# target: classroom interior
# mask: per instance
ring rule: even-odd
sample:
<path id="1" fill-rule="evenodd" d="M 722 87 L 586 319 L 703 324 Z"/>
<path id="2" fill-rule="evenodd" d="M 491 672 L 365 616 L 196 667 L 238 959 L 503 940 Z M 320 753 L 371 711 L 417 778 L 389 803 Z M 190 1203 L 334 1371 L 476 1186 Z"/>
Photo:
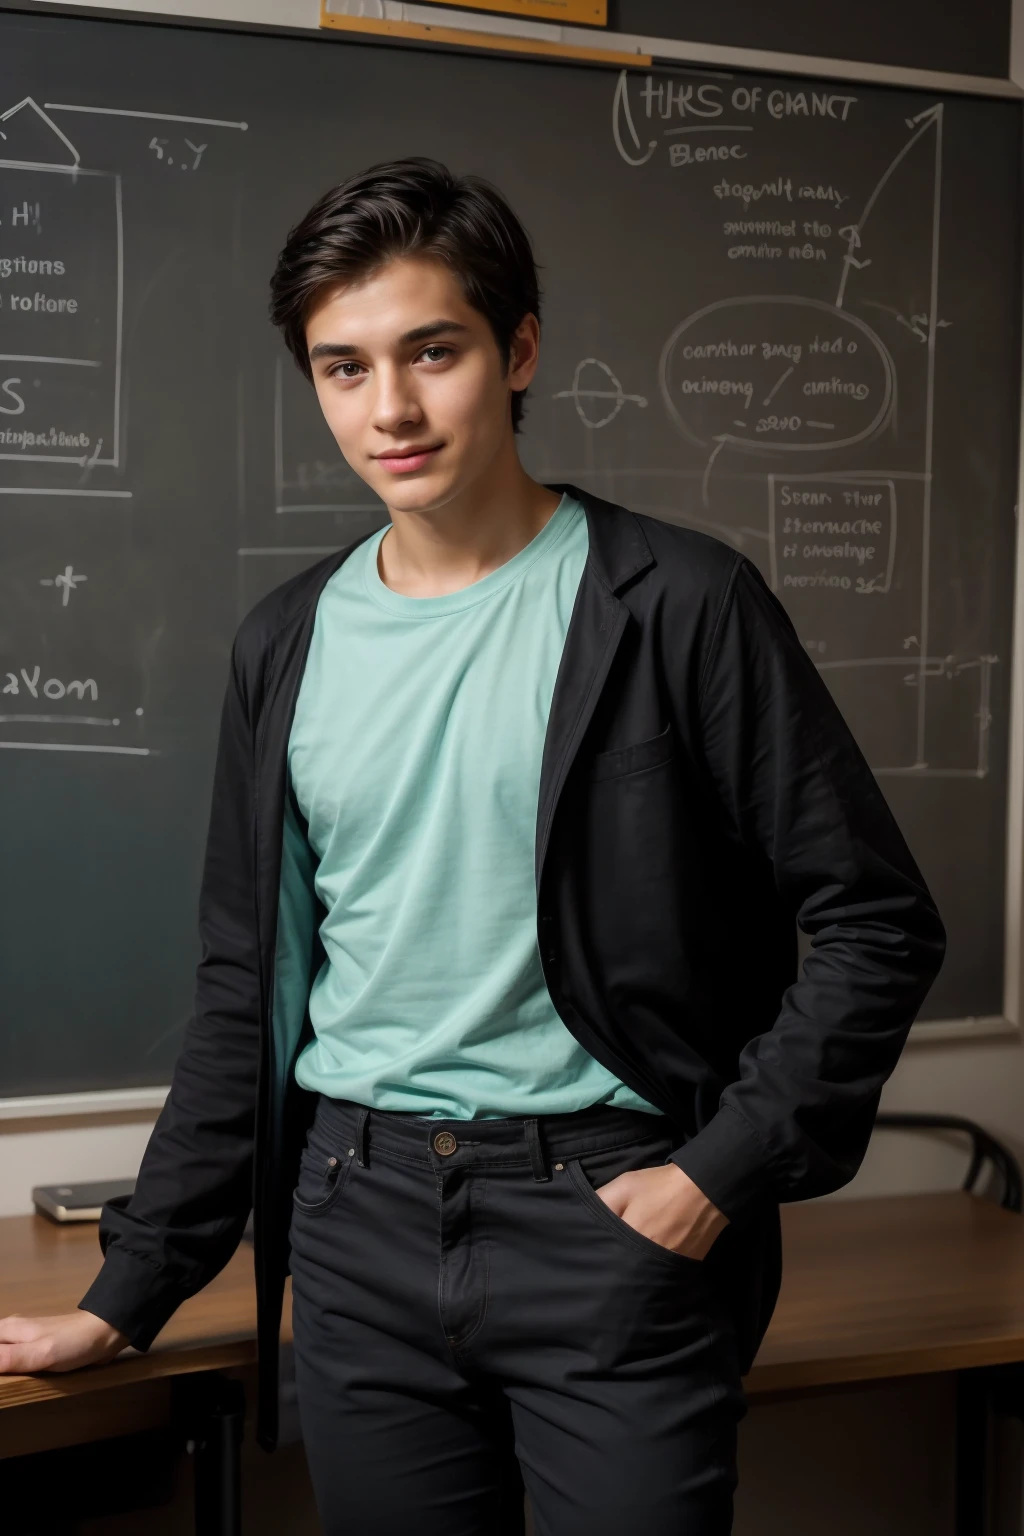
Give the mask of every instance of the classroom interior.
<path id="1" fill-rule="evenodd" d="M 0 0 L 0 293 L 17 293 L 19 272 L 3 268 L 73 163 L 91 204 L 81 344 L 100 354 L 84 391 L 57 366 L 27 403 L 37 438 L 30 456 L 0 373 L 0 783 L 4 785 L 5 890 L 0 890 L 0 1313 L 74 1306 L 100 1261 L 94 1220 L 61 1225 L 34 1211 L 32 1187 L 134 1176 L 165 1093 L 188 1008 L 216 716 L 232 629 L 262 595 L 345 539 L 382 524 L 381 505 L 335 459 L 312 401 L 266 324 L 265 276 L 289 220 L 326 184 L 374 159 L 423 152 L 506 186 L 534 232 L 544 264 L 550 337 L 523 461 L 544 482 L 570 480 L 666 520 L 713 532 L 754 557 L 789 610 L 850 722 L 930 884 L 949 929 L 949 955 L 891 1078 L 866 1157 L 852 1182 L 822 1198 L 783 1208 L 785 1271 L 779 1306 L 748 1380 L 750 1410 L 740 1429 L 736 1536 L 1024 1536 L 1024 545 L 1018 538 L 1021 450 L 1023 0 L 609 0 L 600 25 L 563 21 L 539 3 L 401 4 L 397 0 Z M 271 1457 L 254 1444 L 255 1341 L 250 1244 L 143 1357 L 121 1358 L 104 1386 L 59 1378 L 0 1378 L 0 1525 L 13 1533 L 106 1536 L 318 1532 L 282 1335 L 282 1444 Z M 819 590 L 818 563 L 785 538 L 788 520 L 840 503 L 870 520 L 879 544 L 849 560 L 842 590 Z M 721 346 L 725 319 L 785 338 L 756 359 L 751 437 L 697 363 Z M 0 341 L 75 327 L 56 273 L 25 273 L 15 300 L 0 314 Z M 864 383 L 798 394 L 800 350 L 858 353 Z M 122 745 L 116 758 L 64 717 L 91 698 L 85 669 L 97 669 Z M 49 646 L 45 602 L 66 622 L 91 582 L 104 590 L 70 647 Z M 70 210 L 51 210 L 68 252 L 83 244 Z M 40 924 L 40 914 L 71 900 L 72 924 Z M 77 421 L 82 442 L 57 440 L 50 419 Z"/>

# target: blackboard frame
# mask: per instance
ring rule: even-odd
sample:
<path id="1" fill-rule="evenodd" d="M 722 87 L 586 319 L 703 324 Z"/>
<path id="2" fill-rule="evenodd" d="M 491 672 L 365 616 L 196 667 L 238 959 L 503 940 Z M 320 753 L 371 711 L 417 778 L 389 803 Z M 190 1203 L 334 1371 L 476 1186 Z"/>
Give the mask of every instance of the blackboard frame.
<path id="1" fill-rule="evenodd" d="M 915 1024 L 910 1033 L 911 1045 L 1019 1034 L 1024 1023 L 1024 693 L 1024 542 L 1018 524 L 1015 537 L 1015 563 L 1007 835 L 1004 1001 L 1002 1014 L 929 1021 Z M 658 39 L 652 65 L 638 59 L 638 67 L 670 68 L 674 65 L 813 78 L 822 80 L 1004 99 L 1024 103 L 1024 92 L 1011 80 L 947 74 L 942 72 L 711 45 L 697 46 Z M 138 25 L 259 34 L 336 43 L 356 42 L 383 47 L 428 48 L 493 55 L 487 46 L 473 49 L 362 34 L 354 36 L 308 28 L 111 10 L 102 7 L 0 0 L 0 11 Z M 159 1087 L 28 1096 L 0 1100 L 0 1119 L 69 1115 L 109 1114 L 159 1108 L 168 1089 Z M 1024 432 L 1018 431 L 1017 507 L 1024 503 Z M 565 67 L 620 69 L 619 61 L 558 59 Z M 609 45 L 620 47 L 653 41 L 603 32 Z M 518 53 L 516 60 L 528 66 L 537 56 Z M 596 35 L 583 29 L 560 29 L 579 32 L 589 41 Z M 1024 399 L 1024 366 L 1022 362 L 1021 393 Z"/>
<path id="2" fill-rule="evenodd" d="M 686 41 L 613 30 L 551 25 L 547 30 L 573 42 L 634 52 L 650 52 L 659 67 L 673 64 L 842 81 L 960 94 L 1024 99 L 1024 90 L 1008 76 L 985 76 L 850 59 L 834 55 L 807 55 L 790 51 Z M 108 8 L 69 0 L 0 0 L 0 10 L 27 15 L 101 20 L 152 27 L 168 27 L 309 39 L 314 36 L 341 45 L 350 40 L 344 34 L 315 26 L 203 17 L 174 12 L 174 0 L 166 0 L 168 10 L 162 13 Z M 491 50 L 483 43 L 471 49 L 444 42 L 424 43 L 367 34 L 359 40 L 376 46 L 405 48 L 426 46 L 436 50 L 487 55 Z M 531 37 L 544 23 L 521 23 L 501 17 L 508 36 Z M 566 67 L 603 67 L 588 61 L 565 60 Z M 540 55 L 518 54 L 524 64 Z"/>

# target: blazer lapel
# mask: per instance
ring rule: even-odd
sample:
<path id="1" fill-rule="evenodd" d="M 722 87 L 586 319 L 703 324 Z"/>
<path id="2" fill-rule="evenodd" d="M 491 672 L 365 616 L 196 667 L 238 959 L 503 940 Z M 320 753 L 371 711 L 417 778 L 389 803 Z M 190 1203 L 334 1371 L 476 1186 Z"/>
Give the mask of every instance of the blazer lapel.
<path id="1" fill-rule="evenodd" d="M 584 507 L 588 526 L 589 552 L 569 624 L 554 687 L 542 757 L 539 792 L 535 857 L 536 885 L 538 892 L 558 799 L 581 739 L 592 717 L 629 616 L 616 590 L 655 561 L 638 519 L 626 509 L 568 484 L 547 485 L 547 489 L 572 494 Z"/>

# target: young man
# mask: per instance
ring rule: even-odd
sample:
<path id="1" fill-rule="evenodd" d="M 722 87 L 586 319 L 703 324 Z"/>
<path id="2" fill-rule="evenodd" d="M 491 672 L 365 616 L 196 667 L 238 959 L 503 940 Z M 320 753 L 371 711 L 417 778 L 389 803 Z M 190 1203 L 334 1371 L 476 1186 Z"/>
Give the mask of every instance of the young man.
<path id="1" fill-rule="evenodd" d="M 104 1266 L 74 1315 L 0 1324 L 0 1368 L 61 1370 L 148 1346 L 175 1309 L 228 1262 L 254 1204 L 261 1372 L 260 1443 L 275 1444 L 278 1325 L 285 1275 L 291 1269 L 299 1415 L 325 1530 L 455 1536 L 522 1529 L 521 1476 L 542 1536 L 723 1536 L 731 1527 L 742 1385 L 776 1302 L 781 1274 L 778 1205 L 841 1188 L 861 1165 L 881 1092 L 945 952 L 941 918 L 870 771 L 781 605 L 751 562 L 714 537 L 636 515 L 572 485 L 541 485 L 524 472 L 514 442 L 538 359 L 540 305 L 530 242 L 506 202 L 487 184 L 420 157 L 372 168 L 326 194 L 289 235 L 273 279 L 273 313 L 347 461 L 386 503 L 391 523 L 273 590 L 239 627 L 225 696 L 202 892 L 196 1010 L 132 1197 L 107 1206 L 100 1227 Z M 796 920 L 814 946 L 797 976 Z"/>

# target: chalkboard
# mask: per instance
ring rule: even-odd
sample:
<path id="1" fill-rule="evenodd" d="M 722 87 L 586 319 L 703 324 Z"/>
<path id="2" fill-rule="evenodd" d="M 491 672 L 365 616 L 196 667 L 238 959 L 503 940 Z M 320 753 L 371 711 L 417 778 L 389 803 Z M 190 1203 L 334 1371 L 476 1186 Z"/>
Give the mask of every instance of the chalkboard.
<path id="1" fill-rule="evenodd" d="M 4 851 L 0 909 L 0 1092 L 13 1096 L 166 1082 L 190 1008 L 198 950 L 196 911 L 219 707 L 235 625 L 263 592 L 387 517 L 340 457 L 307 386 L 266 318 L 268 279 L 285 232 L 328 185 L 373 161 L 419 151 L 494 180 L 523 216 L 541 262 L 543 351 L 521 438 L 524 463 L 542 482 L 573 482 L 659 518 L 711 532 L 752 557 L 773 584 L 856 733 L 937 898 L 951 936 L 945 969 L 927 1001 L 926 1019 L 1001 1013 L 1020 323 L 1019 110 L 1015 102 L 923 95 L 844 83 L 574 66 L 368 44 L 2 13 L 0 21 L 0 759 Z"/>

